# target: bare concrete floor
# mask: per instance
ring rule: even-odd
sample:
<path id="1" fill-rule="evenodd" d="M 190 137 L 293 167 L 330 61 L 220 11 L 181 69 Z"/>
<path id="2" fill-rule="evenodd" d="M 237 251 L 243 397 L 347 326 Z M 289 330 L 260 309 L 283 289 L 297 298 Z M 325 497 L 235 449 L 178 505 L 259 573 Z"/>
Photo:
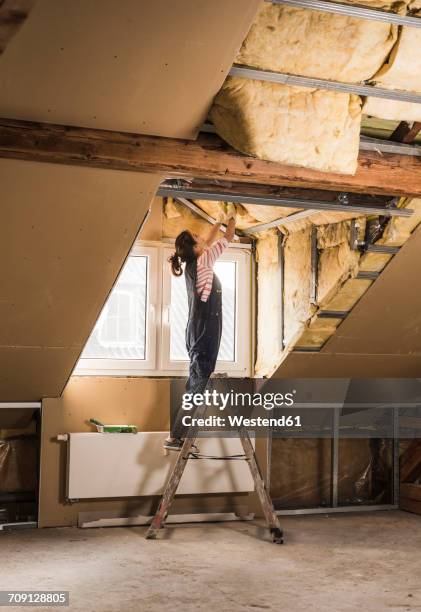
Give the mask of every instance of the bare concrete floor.
<path id="1" fill-rule="evenodd" d="M 70 590 L 71 610 L 108 612 L 155 611 L 194 611 L 231 612 L 251 610 L 320 611 L 421 611 L 421 517 L 407 513 L 390 511 L 379 513 L 341 514 L 281 518 L 286 537 L 284 546 L 275 545 L 264 539 L 266 532 L 256 523 L 224 523 L 169 526 L 159 541 L 145 541 L 145 528 L 113 528 L 84 530 L 67 528 L 0 533 L 0 589 L 45 590 Z"/>

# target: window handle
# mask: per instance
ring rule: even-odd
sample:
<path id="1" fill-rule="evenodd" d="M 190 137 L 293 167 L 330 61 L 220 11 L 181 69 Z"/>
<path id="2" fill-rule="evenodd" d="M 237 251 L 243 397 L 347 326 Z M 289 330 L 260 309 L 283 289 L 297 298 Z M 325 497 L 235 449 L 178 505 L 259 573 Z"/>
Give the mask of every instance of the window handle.
<path id="1" fill-rule="evenodd" d="M 170 322 L 170 316 L 171 308 L 170 304 L 164 304 L 164 322 L 166 326 L 167 324 L 169 328 Z"/>
<path id="2" fill-rule="evenodd" d="M 156 320 L 156 308 L 155 304 L 150 304 L 150 317 L 152 324 L 155 324 Z"/>

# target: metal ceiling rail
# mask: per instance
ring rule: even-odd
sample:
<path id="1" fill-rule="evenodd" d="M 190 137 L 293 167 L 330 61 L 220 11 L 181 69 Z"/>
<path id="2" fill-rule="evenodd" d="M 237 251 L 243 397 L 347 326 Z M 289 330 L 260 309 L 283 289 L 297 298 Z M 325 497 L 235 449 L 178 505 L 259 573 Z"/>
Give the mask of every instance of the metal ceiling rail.
<path id="1" fill-rule="evenodd" d="M 280 226 L 286 226 L 292 223 L 306 219 L 314 215 L 317 211 L 313 209 L 307 209 L 284 217 L 278 218 L 270 222 L 265 223 L 256 225 L 243 230 L 243 234 L 247 235 L 252 234 L 259 233 L 268 229 Z"/>
<path id="2" fill-rule="evenodd" d="M 161 197 L 167 197 L 206 200 L 213 201 L 222 201 L 235 203 L 285 207 L 309 210 L 326 210 L 336 212 L 355 212 L 361 214 L 372 214 L 386 216 L 393 216 L 408 217 L 412 215 L 413 211 L 408 209 L 390 208 L 379 206 L 352 204 L 340 202 L 308 200 L 290 198 L 274 197 L 263 197 L 255 196 L 245 193 L 232 192 L 220 190 L 214 191 L 203 189 L 193 189 L 186 186 L 171 185 L 161 184 L 156 194 Z"/>
<path id="3" fill-rule="evenodd" d="M 262 81 L 266 81 L 293 86 L 297 86 L 315 89 L 324 89 L 360 95 L 407 102 L 421 104 L 421 94 L 414 93 L 400 90 L 389 90 L 369 85 L 353 84 L 314 78 L 256 69 L 251 67 L 235 65 L 230 70 L 229 75 L 250 79 Z"/>
<path id="4" fill-rule="evenodd" d="M 421 27 L 421 19 L 413 16 L 401 16 L 391 12 L 387 12 L 382 10 L 355 5 L 349 5 L 323 0 L 265 0 L 274 4 L 279 4 L 319 11 L 338 14 L 348 16 L 376 21 L 392 23 L 398 25 L 414 27 Z"/>
<path id="5" fill-rule="evenodd" d="M 361 134 L 359 149 L 367 151 L 373 151 L 381 153 L 388 153 L 412 156 L 421 156 L 421 145 L 412 145 L 401 143 L 380 139 L 372 138 Z"/>

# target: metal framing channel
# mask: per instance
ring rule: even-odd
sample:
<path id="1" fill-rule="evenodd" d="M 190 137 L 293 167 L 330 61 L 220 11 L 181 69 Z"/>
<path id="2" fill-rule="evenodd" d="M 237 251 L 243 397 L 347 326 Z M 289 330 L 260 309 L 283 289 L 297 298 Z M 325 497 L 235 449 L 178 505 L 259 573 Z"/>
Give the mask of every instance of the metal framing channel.
<path id="1" fill-rule="evenodd" d="M 414 27 L 421 27 L 421 19 L 410 16 L 401 16 L 390 12 L 358 6 L 346 5 L 334 2 L 322 0 L 265 0 L 274 4 L 281 4 L 313 10 L 344 15 L 358 18 L 391 23 L 398 25 L 404 25 Z"/>
<path id="2" fill-rule="evenodd" d="M 347 311 L 334 311 L 324 310 L 326 311 L 321 311 L 318 313 L 318 317 L 321 318 L 335 318 L 344 319 L 350 313 Z"/>
<path id="3" fill-rule="evenodd" d="M 413 103 L 417 104 L 421 104 L 421 94 L 412 93 L 401 90 L 390 90 L 368 85 L 345 83 L 323 79 L 319 79 L 270 71 L 261 70 L 247 66 L 234 65 L 228 75 L 262 81 L 267 81 L 280 84 L 303 87 L 338 91 L 346 93 L 355 94 L 366 97 L 368 96 Z"/>
<path id="4" fill-rule="evenodd" d="M 380 273 L 381 272 L 371 271 L 359 271 L 356 277 L 354 278 L 358 279 L 362 279 L 375 280 L 379 277 Z"/>
<path id="5" fill-rule="evenodd" d="M 303 209 L 308 210 L 327 210 L 335 212 L 356 212 L 363 215 L 368 214 L 387 216 L 409 217 L 413 214 L 413 210 L 408 209 L 388 208 L 376 206 L 349 204 L 339 202 L 307 200 L 289 198 L 265 197 L 253 196 L 246 193 L 237 193 L 233 194 L 228 191 L 219 191 L 213 192 L 209 190 L 189 189 L 188 186 L 182 187 L 162 184 L 157 191 L 157 195 L 161 197 L 172 197 L 179 200 L 198 199 L 213 201 L 225 201 L 234 203 L 247 204 L 263 205 Z M 205 215 L 204 211 L 200 211 Z"/>
<path id="6" fill-rule="evenodd" d="M 399 505 L 400 491 L 400 471 L 399 466 L 400 460 L 399 419 L 399 408 L 394 407 L 393 412 L 393 503 L 398 506 Z"/>
<path id="7" fill-rule="evenodd" d="M 297 221 L 309 218 L 317 212 L 313 209 L 309 209 L 295 213 L 294 213 L 285 217 L 282 217 L 270 222 L 253 226 L 242 231 L 246 235 L 258 233 L 274 227 L 282 226 L 286 226 Z"/>
<path id="8" fill-rule="evenodd" d="M 395 254 L 399 252 L 400 248 L 401 247 L 394 246 L 380 245 L 372 244 L 367 246 L 366 251 L 369 252 L 374 252 L 388 254 Z"/>
<path id="9" fill-rule="evenodd" d="M 338 507 L 338 491 L 339 469 L 339 434 L 340 414 L 341 408 L 333 408 L 333 415 L 332 432 L 333 434 L 331 444 L 331 484 L 332 482 L 331 499 L 332 507 L 334 508 Z"/>
<path id="10" fill-rule="evenodd" d="M 337 513 L 374 511 L 397 510 L 399 505 L 391 504 L 385 504 L 383 505 L 372 505 L 350 506 L 342 506 L 326 508 L 321 507 L 319 508 L 297 509 L 287 510 L 277 510 L 275 511 L 278 516 L 322 514 Z"/>
<path id="11" fill-rule="evenodd" d="M 311 234 L 311 266 L 310 289 L 310 303 L 316 306 L 317 302 L 318 276 L 318 263 L 319 255 L 317 245 L 317 227 L 314 225 L 312 225 Z"/>
<path id="12" fill-rule="evenodd" d="M 279 278 L 281 294 L 281 299 L 280 318 L 279 322 L 280 328 L 280 350 L 283 351 L 285 344 L 285 330 L 284 307 L 284 273 L 285 269 L 284 266 L 284 235 L 280 232 L 278 232 L 278 262 Z"/>
<path id="13" fill-rule="evenodd" d="M 359 149 L 367 151 L 374 151 L 380 153 L 388 153 L 413 156 L 421 156 L 421 146 L 417 145 L 412 145 L 384 140 L 373 138 L 367 136 L 361 135 Z"/>

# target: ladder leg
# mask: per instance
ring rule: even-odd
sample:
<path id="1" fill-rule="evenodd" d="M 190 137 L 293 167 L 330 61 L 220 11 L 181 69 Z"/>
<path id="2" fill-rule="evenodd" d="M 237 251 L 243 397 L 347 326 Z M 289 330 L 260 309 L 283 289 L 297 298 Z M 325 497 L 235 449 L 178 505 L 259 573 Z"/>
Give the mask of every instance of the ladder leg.
<path id="1" fill-rule="evenodd" d="M 178 457 L 168 481 L 156 512 L 152 521 L 146 533 L 146 539 L 156 539 L 160 529 L 164 524 L 175 495 L 179 483 L 187 463 L 190 451 L 195 441 L 195 437 L 186 437 L 182 447 L 179 452 Z"/>
<path id="2" fill-rule="evenodd" d="M 252 444 L 247 431 L 243 429 L 240 432 L 240 437 L 245 454 L 254 480 L 256 491 L 257 492 L 263 513 L 269 528 L 274 542 L 279 544 L 283 544 L 283 533 L 277 516 L 274 510 L 272 501 L 267 490 L 257 462 Z"/>

